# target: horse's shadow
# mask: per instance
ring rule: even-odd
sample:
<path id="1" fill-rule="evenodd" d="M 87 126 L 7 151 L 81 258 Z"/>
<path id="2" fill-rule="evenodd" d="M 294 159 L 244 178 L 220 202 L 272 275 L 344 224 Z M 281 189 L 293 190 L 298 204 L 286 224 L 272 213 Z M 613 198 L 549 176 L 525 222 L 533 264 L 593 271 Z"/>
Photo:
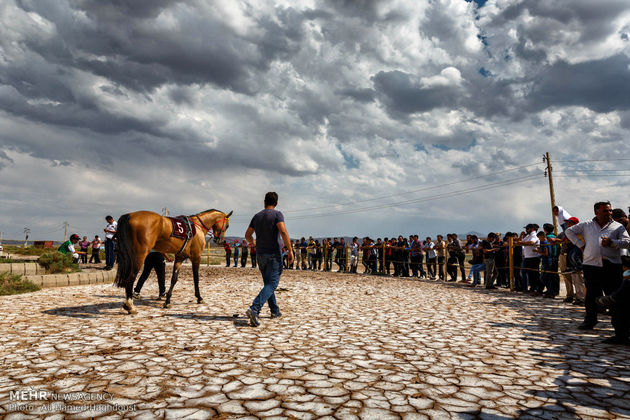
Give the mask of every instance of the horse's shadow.
<path id="1" fill-rule="evenodd" d="M 62 307 L 45 310 L 41 312 L 50 315 L 71 317 L 72 318 L 79 318 L 86 319 L 99 318 L 102 316 L 111 316 L 112 313 L 102 311 L 114 309 L 121 309 L 121 315 L 125 313 L 122 310 L 122 306 L 120 302 L 107 302 L 105 303 L 91 304 L 85 305 Z M 137 306 L 146 306 L 155 307 L 155 305 L 149 302 L 137 301 L 133 303 Z"/>

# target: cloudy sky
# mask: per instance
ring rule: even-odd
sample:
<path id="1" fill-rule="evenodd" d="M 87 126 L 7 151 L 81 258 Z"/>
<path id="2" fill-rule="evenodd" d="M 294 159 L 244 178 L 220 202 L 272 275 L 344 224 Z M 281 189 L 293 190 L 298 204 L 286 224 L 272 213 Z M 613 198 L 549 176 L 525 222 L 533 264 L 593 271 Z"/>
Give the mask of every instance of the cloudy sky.
<path id="1" fill-rule="evenodd" d="M 229 235 L 242 235 L 253 212 L 260 208 L 265 191 L 277 190 L 291 235 L 383 235 L 520 229 L 525 223 L 550 221 L 548 186 L 541 155 L 551 153 L 558 202 L 580 218 L 591 216 L 594 200 L 610 199 L 614 206 L 630 206 L 626 186 L 630 169 L 630 3 L 626 0 L 475 0 L 357 0 L 217 1 L 123 0 L 5 0 L 0 5 L 0 230 L 5 238 L 21 238 L 24 227 L 29 227 L 33 238 L 62 239 L 64 220 L 79 234 L 103 233 L 104 217 L 141 209 L 190 214 L 209 208 L 235 211 Z"/>

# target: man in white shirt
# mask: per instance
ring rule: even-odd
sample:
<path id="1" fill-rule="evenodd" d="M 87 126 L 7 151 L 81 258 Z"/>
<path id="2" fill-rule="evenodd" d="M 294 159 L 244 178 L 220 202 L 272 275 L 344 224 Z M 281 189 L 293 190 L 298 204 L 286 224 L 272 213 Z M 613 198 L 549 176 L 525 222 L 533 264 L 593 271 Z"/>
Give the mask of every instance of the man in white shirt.
<path id="1" fill-rule="evenodd" d="M 585 221 L 566 229 L 566 236 L 570 241 L 583 250 L 584 256 L 582 267 L 584 275 L 586 290 L 585 303 L 586 313 L 584 321 L 578 328 L 585 330 L 592 330 L 597 323 L 597 309 L 596 298 L 604 293 L 607 295 L 612 293 L 622 284 L 621 248 L 630 248 L 630 237 L 624 226 L 612 219 L 612 208 L 610 202 L 597 202 L 594 206 L 595 217 L 591 220 Z M 616 320 L 615 308 L 610 308 L 616 335 L 605 340 L 604 343 L 617 344 L 625 340 L 620 334 Z M 579 238 L 580 233 L 584 239 Z"/>
<path id="2" fill-rule="evenodd" d="M 436 245 L 432 241 L 430 237 L 426 237 L 425 245 L 424 243 L 423 248 L 426 255 L 426 261 L 428 276 L 431 280 L 435 280 L 436 276 L 437 267 L 436 265 L 437 255 L 434 249 Z"/>
<path id="3" fill-rule="evenodd" d="M 556 218 L 559 226 L 561 226 L 562 230 L 565 231 L 567 227 L 566 222 L 572 217 L 563 207 L 559 206 L 554 206 L 552 210 L 553 214 Z"/>
<path id="4" fill-rule="evenodd" d="M 108 223 L 105 229 L 105 250 L 106 258 L 105 256 L 106 263 L 105 270 L 111 270 L 113 267 L 115 259 L 114 248 L 114 242 L 113 238 L 117 230 L 117 223 L 112 216 L 108 215 L 105 219 Z"/>
<path id="5" fill-rule="evenodd" d="M 540 260 L 539 254 L 535 250 L 540 244 L 537 234 L 539 227 L 537 224 L 529 224 L 524 227 L 527 234 L 521 241 L 518 241 L 514 244 L 523 246 L 523 272 L 526 276 L 526 283 L 529 287 L 529 291 L 537 295 L 542 294 L 543 285 L 541 281 L 539 272 Z"/>

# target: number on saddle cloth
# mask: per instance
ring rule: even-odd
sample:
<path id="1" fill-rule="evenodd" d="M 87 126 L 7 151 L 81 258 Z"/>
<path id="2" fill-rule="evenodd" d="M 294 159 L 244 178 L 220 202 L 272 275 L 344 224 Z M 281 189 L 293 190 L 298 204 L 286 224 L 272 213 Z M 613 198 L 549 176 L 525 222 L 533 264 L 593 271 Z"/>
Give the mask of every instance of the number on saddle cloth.
<path id="1" fill-rule="evenodd" d="M 172 223 L 172 230 L 171 237 L 175 237 L 180 239 L 189 240 L 194 236 L 196 232 L 195 225 L 185 216 L 179 216 L 175 218 L 169 217 Z"/>

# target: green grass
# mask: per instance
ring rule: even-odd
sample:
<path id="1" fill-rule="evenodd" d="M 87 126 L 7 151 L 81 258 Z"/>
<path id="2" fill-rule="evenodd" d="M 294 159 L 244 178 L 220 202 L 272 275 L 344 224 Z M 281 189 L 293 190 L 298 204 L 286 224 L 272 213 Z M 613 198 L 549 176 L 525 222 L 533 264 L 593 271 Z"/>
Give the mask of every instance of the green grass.
<path id="1" fill-rule="evenodd" d="M 32 246 L 25 248 L 20 246 L 8 245 L 4 245 L 4 253 L 14 255 L 12 254 L 19 255 L 29 255 L 40 256 L 53 250 L 49 248 L 48 249 L 44 248 L 36 248 Z"/>
<path id="2" fill-rule="evenodd" d="M 72 260 L 73 260 L 72 255 L 68 254 L 63 254 L 59 252 L 49 252 L 39 257 L 37 261 L 42 266 L 51 274 L 58 273 L 68 273 L 81 271 L 78 264 L 73 263 Z"/>
<path id="3" fill-rule="evenodd" d="M 0 258 L 0 264 L 5 263 L 22 263 L 26 262 L 24 260 L 20 260 L 4 258 Z"/>
<path id="4" fill-rule="evenodd" d="M 0 296 L 12 295 L 25 293 L 32 292 L 40 290 L 40 286 L 37 285 L 26 279 L 25 279 L 18 275 L 9 274 L 9 273 L 4 272 L 0 274 Z"/>

